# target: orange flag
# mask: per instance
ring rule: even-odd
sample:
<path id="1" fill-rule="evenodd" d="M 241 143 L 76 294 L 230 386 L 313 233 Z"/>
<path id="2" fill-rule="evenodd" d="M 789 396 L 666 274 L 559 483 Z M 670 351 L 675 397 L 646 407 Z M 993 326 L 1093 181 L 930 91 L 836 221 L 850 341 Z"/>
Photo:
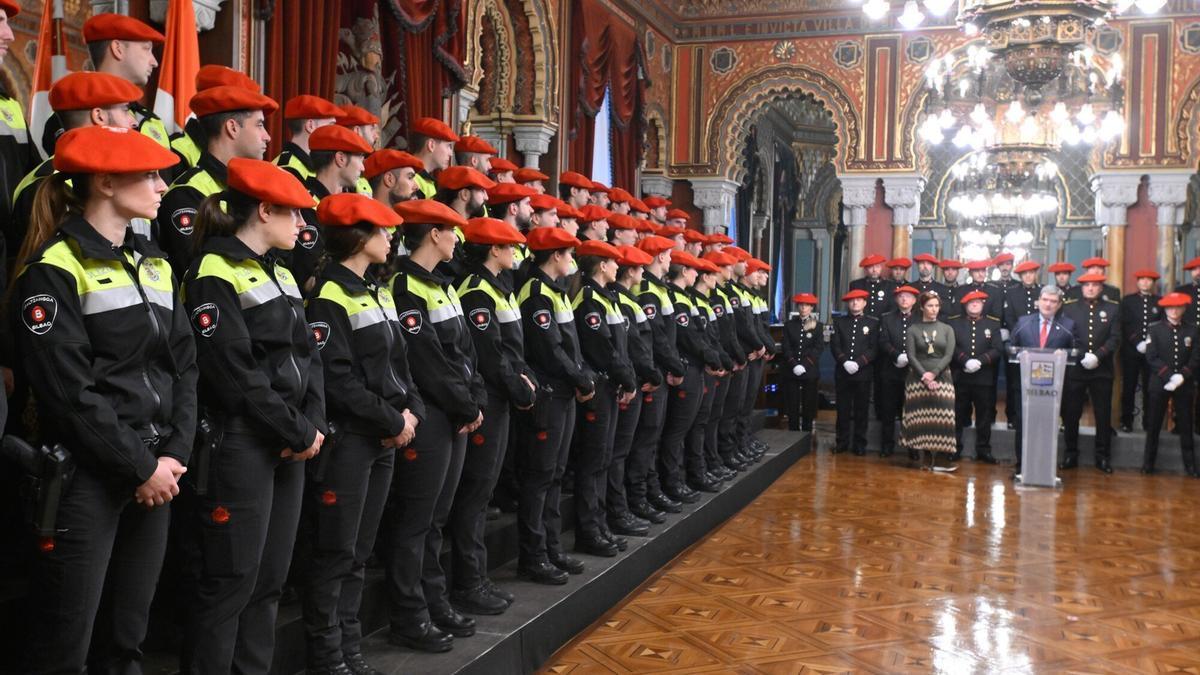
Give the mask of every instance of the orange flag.
<path id="1" fill-rule="evenodd" d="M 170 0 L 166 17 L 165 43 L 159 72 L 158 89 L 155 99 L 154 112 L 160 118 L 170 134 L 181 132 L 191 114 L 190 100 L 196 92 L 195 78 L 200 66 L 198 39 L 192 0 Z"/>
<path id="2" fill-rule="evenodd" d="M 61 0 L 45 0 L 41 19 L 31 98 L 30 123 L 31 142 L 44 160 L 47 155 L 42 146 L 42 139 L 47 121 L 52 113 L 47 94 L 53 83 L 67 73 L 67 66 L 65 52 L 65 38 L 63 32 L 63 8 Z"/>

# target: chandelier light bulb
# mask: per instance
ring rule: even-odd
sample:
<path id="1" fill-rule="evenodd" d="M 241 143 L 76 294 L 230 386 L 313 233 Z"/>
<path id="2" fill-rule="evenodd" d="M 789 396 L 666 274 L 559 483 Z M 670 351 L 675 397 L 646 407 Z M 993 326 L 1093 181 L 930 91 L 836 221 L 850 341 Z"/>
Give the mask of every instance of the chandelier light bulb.
<path id="1" fill-rule="evenodd" d="M 1116 82 L 1122 78 L 1123 74 L 1124 65 L 1122 56 L 1118 53 L 1114 53 L 1110 60 L 1109 68 L 1105 71 L 1105 75 L 1107 86 L 1111 87 Z"/>
<path id="2" fill-rule="evenodd" d="M 979 31 L 979 27 L 975 23 L 967 22 L 962 27 L 963 31 L 966 36 L 971 37 L 978 35 Z"/>
<path id="3" fill-rule="evenodd" d="M 916 0 L 908 0 L 901 15 L 896 19 L 903 28 L 910 30 L 917 28 L 924 20 L 924 15 L 919 9 Z"/>
<path id="4" fill-rule="evenodd" d="M 955 116 L 953 114 L 949 109 L 943 109 L 938 118 L 939 123 L 943 129 L 948 129 L 954 126 L 956 122 Z"/>
<path id="5" fill-rule="evenodd" d="M 1031 116 L 1027 116 L 1021 122 L 1019 130 L 1021 141 L 1025 143 L 1031 143 L 1037 140 L 1041 133 L 1041 126 L 1035 117 Z"/>
<path id="6" fill-rule="evenodd" d="M 955 2 L 955 0 L 924 0 L 925 7 L 935 16 L 944 16 L 950 8 Z"/>
<path id="7" fill-rule="evenodd" d="M 931 144 L 936 145 L 941 143 L 944 139 L 944 134 L 937 117 L 931 115 L 927 117 L 921 126 L 920 131 L 922 139 Z"/>
<path id="8" fill-rule="evenodd" d="M 1013 124 L 1020 124 L 1025 118 L 1026 114 L 1020 101 L 1013 101 L 1005 112 L 1005 116 L 1006 120 Z"/>
<path id="9" fill-rule="evenodd" d="M 963 148 L 972 145 L 974 141 L 974 135 L 969 126 L 964 126 L 959 128 L 953 139 L 953 142 L 956 147 Z"/>
<path id="10" fill-rule="evenodd" d="M 1102 120 L 1099 132 L 1101 139 L 1107 142 L 1114 140 L 1119 137 L 1124 133 L 1125 123 L 1121 114 L 1113 110 L 1107 112 Z"/>
<path id="11" fill-rule="evenodd" d="M 1068 124 L 1059 131 L 1062 138 L 1063 143 L 1067 145 L 1077 145 L 1081 140 L 1081 135 L 1079 129 L 1073 124 Z"/>
<path id="12" fill-rule="evenodd" d="M 970 89 L 971 85 L 970 81 L 966 78 L 958 80 L 958 88 L 960 97 L 966 97 Z"/>
<path id="13" fill-rule="evenodd" d="M 1055 105 L 1050 114 L 1050 118 L 1055 124 L 1055 125 L 1060 127 L 1069 121 L 1070 115 L 1064 102 L 1058 102 Z"/>
<path id="14" fill-rule="evenodd" d="M 1084 127 L 1080 136 L 1083 143 L 1089 145 L 1091 145 L 1095 143 L 1098 137 L 1098 133 L 1096 127 L 1092 125 L 1088 125 Z"/>
<path id="15" fill-rule="evenodd" d="M 1166 0 L 1136 0 L 1136 4 L 1139 10 L 1146 14 L 1154 14 L 1161 10 L 1166 4 Z"/>
<path id="16" fill-rule="evenodd" d="M 867 0 L 863 5 L 863 12 L 870 20 L 877 21 L 885 17 L 890 8 L 889 3 L 885 0 Z"/>
<path id="17" fill-rule="evenodd" d="M 1115 7 L 1115 12 L 1119 14 L 1123 13 L 1129 10 L 1134 4 L 1134 0 L 1117 0 Z"/>
<path id="18" fill-rule="evenodd" d="M 1076 118 L 1079 123 L 1086 126 L 1092 124 L 1096 121 L 1096 117 L 1093 108 L 1091 104 L 1083 104 L 1080 108 L 1076 115 Z"/>
<path id="19" fill-rule="evenodd" d="M 970 120 L 978 127 L 983 126 L 985 122 L 990 121 L 990 117 L 986 109 L 982 103 L 977 103 L 970 114 Z"/>

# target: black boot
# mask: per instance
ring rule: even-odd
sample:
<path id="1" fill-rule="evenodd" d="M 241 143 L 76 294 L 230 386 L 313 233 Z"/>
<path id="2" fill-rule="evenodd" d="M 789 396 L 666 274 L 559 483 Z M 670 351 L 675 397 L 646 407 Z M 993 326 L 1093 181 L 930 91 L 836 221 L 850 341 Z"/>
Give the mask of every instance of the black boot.
<path id="1" fill-rule="evenodd" d="M 1197 471 L 1194 455 L 1194 451 L 1184 450 L 1182 456 L 1185 472 L 1189 477 L 1196 478 L 1200 478 L 1200 471 Z"/>
<path id="2" fill-rule="evenodd" d="M 1147 475 L 1151 475 L 1155 472 L 1155 468 L 1157 449 L 1152 449 L 1154 450 L 1147 449 L 1145 453 L 1141 473 Z"/>

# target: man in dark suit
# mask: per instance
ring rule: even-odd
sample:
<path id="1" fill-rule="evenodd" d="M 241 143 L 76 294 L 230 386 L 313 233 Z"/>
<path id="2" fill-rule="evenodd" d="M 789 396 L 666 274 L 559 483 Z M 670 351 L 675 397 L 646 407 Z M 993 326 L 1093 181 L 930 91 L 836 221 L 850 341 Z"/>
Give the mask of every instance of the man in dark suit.
<path id="1" fill-rule="evenodd" d="M 1056 286 L 1050 285 L 1043 287 L 1039 296 L 1037 313 L 1024 316 L 1019 319 L 1010 336 L 1010 345 L 1014 348 L 1072 349 L 1074 345 L 1073 323 L 1069 318 L 1057 316 L 1063 304 L 1063 291 Z M 1015 407 L 1016 451 L 1016 464 L 1015 473 L 1020 473 L 1022 460 L 1021 413 L 1021 406 Z"/>
<path id="2" fill-rule="evenodd" d="M 876 401 L 881 410 L 880 457 L 889 457 L 894 451 L 896 422 L 905 400 L 905 381 L 908 370 L 908 359 L 906 351 L 906 333 L 914 319 L 912 311 L 918 296 L 917 289 L 904 284 L 894 291 L 895 310 L 884 314 L 880 320 L 878 368 L 881 387 L 876 393 Z"/>
<path id="3" fill-rule="evenodd" d="M 1121 431 L 1131 432 L 1135 410 L 1136 388 L 1140 384 L 1142 392 L 1143 431 L 1148 428 L 1149 372 L 1146 363 L 1146 353 L 1150 325 L 1162 319 L 1158 302 L 1160 297 L 1155 291 L 1155 286 L 1160 276 L 1155 270 L 1145 269 L 1135 273 L 1137 292 L 1125 296 L 1120 303 L 1120 317 L 1121 339 L 1120 360 L 1122 368 Z"/>
<path id="4" fill-rule="evenodd" d="M 858 289 L 849 292 L 841 298 L 848 304 L 848 313 L 835 318 L 831 350 L 835 360 L 835 389 L 837 400 L 836 440 L 833 450 L 835 454 L 851 449 L 859 456 L 865 454 L 869 399 L 878 344 L 879 320 L 864 313 L 867 302 L 867 291 Z"/>
<path id="5" fill-rule="evenodd" d="M 1109 461 L 1112 435 L 1111 406 L 1115 356 L 1119 345 L 1119 305 L 1102 297 L 1106 285 L 1104 275 L 1087 274 L 1078 278 L 1083 299 L 1065 304 L 1062 314 L 1073 322 L 1074 348 L 1079 356 L 1078 364 L 1067 368 L 1062 406 L 1065 446 L 1065 456 L 1059 468 L 1066 469 L 1074 468 L 1078 463 L 1079 423 L 1085 398 L 1090 399 L 1095 419 L 1095 466 L 1104 473 L 1112 473 Z"/>
<path id="6" fill-rule="evenodd" d="M 949 322 L 955 333 L 955 350 L 951 363 L 955 386 L 956 430 L 956 458 L 960 458 L 963 451 L 962 431 L 973 414 L 976 421 L 976 435 L 975 456 L 978 461 L 995 464 L 991 451 L 991 429 L 995 414 L 996 393 L 994 375 L 997 365 L 1005 362 L 1000 323 L 982 313 L 987 294 L 976 291 L 963 297 L 966 313 Z"/>

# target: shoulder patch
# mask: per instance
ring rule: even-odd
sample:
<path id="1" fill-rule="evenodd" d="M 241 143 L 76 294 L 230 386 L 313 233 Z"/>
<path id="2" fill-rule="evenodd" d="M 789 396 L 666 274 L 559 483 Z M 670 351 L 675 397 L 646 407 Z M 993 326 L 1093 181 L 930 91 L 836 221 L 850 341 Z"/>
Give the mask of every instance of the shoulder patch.
<path id="1" fill-rule="evenodd" d="M 647 318 L 652 320 L 656 318 L 657 314 L 657 309 L 655 305 L 651 304 L 647 304 L 642 307 L 643 312 Z"/>
<path id="2" fill-rule="evenodd" d="M 422 326 L 422 318 L 419 310 L 414 309 L 403 312 L 399 316 L 400 322 L 404 329 L 411 334 L 415 335 L 420 333 Z"/>
<path id="3" fill-rule="evenodd" d="M 534 312 L 531 317 L 536 326 L 547 331 L 551 323 L 551 315 L 549 310 L 542 309 Z"/>
<path id="4" fill-rule="evenodd" d="M 323 349 L 329 338 L 331 331 L 329 324 L 325 322 L 310 322 L 309 326 L 319 351 Z"/>
<path id="5" fill-rule="evenodd" d="M 297 236 L 297 244 L 307 250 L 311 250 L 317 243 L 319 239 L 319 232 L 317 228 L 310 224 L 306 224 L 300 231 Z"/>
<path id="6" fill-rule="evenodd" d="M 717 317 L 724 317 L 724 306 L 721 304 L 717 304 L 712 307 L 714 312 Z"/>
<path id="7" fill-rule="evenodd" d="M 206 338 L 211 336 L 217 328 L 219 320 L 219 309 L 214 303 L 205 303 L 194 309 L 191 315 L 191 320 L 195 331 L 201 336 Z"/>
<path id="8" fill-rule="evenodd" d="M 584 316 L 584 321 L 588 328 L 592 330 L 598 330 L 601 324 L 601 315 L 597 312 L 590 312 Z"/>
<path id="9" fill-rule="evenodd" d="M 684 313 L 681 313 L 676 316 L 676 321 L 679 326 L 686 327 L 689 325 L 690 320 L 688 314 Z"/>
<path id="10" fill-rule="evenodd" d="M 471 325 L 481 331 L 486 331 L 490 325 L 491 321 L 491 312 L 486 308 L 479 308 L 471 311 L 469 315 Z"/>
<path id="11" fill-rule="evenodd" d="M 736 308 L 740 307 L 740 298 L 735 294 L 730 295 L 730 302 L 733 307 Z"/>
<path id="12" fill-rule="evenodd" d="M 172 224 L 179 233 L 185 236 L 189 236 L 194 232 L 195 218 L 197 213 L 196 208 L 186 207 L 175 210 L 171 215 L 170 219 Z"/>
<path id="13" fill-rule="evenodd" d="M 22 305 L 22 319 L 29 330 L 37 335 L 42 335 L 51 330 L 57 311 L 57 301 L 53 296 L 46 294 L 39 294 L 27 298 Z"/>

